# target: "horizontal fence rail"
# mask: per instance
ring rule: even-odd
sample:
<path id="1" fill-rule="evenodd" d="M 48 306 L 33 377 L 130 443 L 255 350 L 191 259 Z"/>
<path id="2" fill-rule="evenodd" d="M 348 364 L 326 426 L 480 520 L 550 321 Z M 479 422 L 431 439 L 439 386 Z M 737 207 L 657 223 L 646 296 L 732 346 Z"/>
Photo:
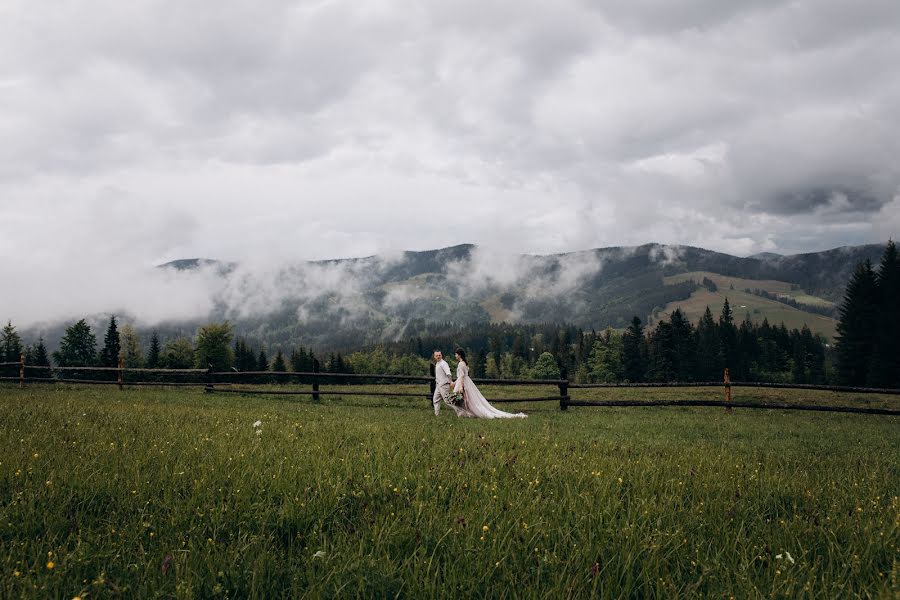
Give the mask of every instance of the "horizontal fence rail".
<path id="1" fill-rule="evenodd" d="M 228 389 L 215 389 L 209 390 L 218 393 L 229 393 L 255 395 L 278 395 L 293 396 L 298 395 L 341 396 L 363 396 L 386 397 L 399 397 L 432 398 L 424 393 L 394 392 L 371 392 L 349 391 L 293 390 L 262 390 L 255 388 L 250 389 L 234 388 Z"/>
<path id="2" fill-rule="evenodd" d="M 805 384 L 733 381 L 729 383 L 731 387 L 752 387 L 782 389 L 798 389 L 870 394 L 900 395 L 900 389 L 821 385 L 817 384 Z M 719 381 L 717 382 L 655 382 L 619 383 L 570 384 L 569 389 L 634 388 L 670 388 L 693 387 L 724 387 L 725 382 Z"/>
<path id="3" fill-rule="evenodd" d="M 900 409 L 895 409 L 872 407 L 858 407 L 815 405 L 804 405 L 784 403 L 775 403 L 727 402 L 716 400 L 612 400 L 592 401 L 570 400 L 568 406 L 597 407 L 645 407 L 668 406 L 703 407 L 736 408 L 791 410 L 828 412 L 835 412 L 900 416 Z"/>
<path id="4" fill-rule="evenodd" d="M 430 366 L 430 376 L 366 373 L 325 373 L 320 371 L 318 360 L 313 363 L 313 371 L 216 371 L 212 369 L 180 368 L 145 368 L 125 367 L 122 359 L 117 367 L 75 366 L 56 367 L 25 364 L 24 355 L 19 362 L 0 362 L 1 367 L 18 369 L 18 376 L 0 376 L 0 381 L 18 382 L 23 389 L 26 383 L 64 383 L 98 385 L 140 386 L 202 387 L 206 393 L 287 396 L 311 396 L 314 402 L 322 397 L 363 396 L 427 399 L 430 405 L 436 388 L 434 364 Z M 546 386 L 558 388 L 558 395 L 490 398 L 491 403 L 559 402 L 561 411 L 573 407 L 647 407 L 662 406 L 738 408 L 836 412 L 900 416 L 900 409 L 865 406 L 860 407 L 798 404 L 775 402 L 732 402 L 731 387 L 811 390 L 861 394 L 900 395 L 900 389 L 760 382 L 731 381 L 726 368 L 723 381 L 683 382 L 595 383 L 570 383 L 563 368 L 559 379 L 472 379 L 477 384 L 499 386 Z M 725 400 L 675 400 L 671 399 L 611 400 L 571 399 L 569 390 L 648 388 L 698 388 L 702 387 L 724 387 Z M 429 392 L 398 391 L 394 392 L 336 389 L 320 390 L 320 386 L 354 386 L 375 382 L 394 382 L 404 384 L 429 383 Z M 125 377 L 132 374 L 158 376 L 184 375 L 193 377 L 195 381 L 135 380 Z M 82 372 L 115 374 L 113 379 L 83 379 L 70 376 Z M 309 386 L 309 389 L 277 389 L 248 386 L 273 384 L 287 386 Z M 28 372 L 39 372 L 43 376 L 28 376 Z"/>
<path id="5" fill-rule="evenodd" d="M 420 376 L 377 374 L 339 373 L 311 372 L 277 371 L 215 371 L 208 374 L 215 377 L 230 376 L 234 377 L 247 376 L 266 376 L 320 378 L 325 379 L 386 379 L 396 381 L 427 382 L 431 381 L 430 377 Z"/>

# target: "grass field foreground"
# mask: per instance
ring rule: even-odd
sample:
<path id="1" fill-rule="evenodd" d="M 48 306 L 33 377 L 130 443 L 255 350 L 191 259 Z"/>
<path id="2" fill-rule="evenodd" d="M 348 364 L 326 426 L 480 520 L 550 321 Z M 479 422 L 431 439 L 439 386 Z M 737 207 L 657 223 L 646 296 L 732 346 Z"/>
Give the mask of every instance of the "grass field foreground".
<path id="1" fill-rule="evenodd" d="M 81 386 L 0 387 L 0 598 L 225 597 L 676 597 L 895 598 L 900 590 L 900 422 L 894 417 L 745 410 L 649 408 L 556 410 L 543 404 L 525 421 L 458 420 L 447 411 L 435 420 L 425 401 L 327 397 L 318 405 L 304 399 L 206 395 L 195 389 L 119 390 Z M 628 390 L 628 394 L 678 394 L 671 390 Z"/>

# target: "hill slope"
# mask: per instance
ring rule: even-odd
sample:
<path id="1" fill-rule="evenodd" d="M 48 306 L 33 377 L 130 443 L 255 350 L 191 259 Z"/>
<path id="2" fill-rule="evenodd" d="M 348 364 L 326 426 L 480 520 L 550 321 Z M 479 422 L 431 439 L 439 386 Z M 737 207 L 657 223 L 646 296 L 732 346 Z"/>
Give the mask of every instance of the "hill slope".
<path id="1" fill-rule="evenodd" d="M 636 247 L 611 247 L 554 255 L 501 255 L 471 244 L 397 255 L 297 263 L 263 273 L 238 265 L 205 261 L 179 261 L 166 267 L 183 269 L 218 268 L 222 287 L 213 291 L 217 306 L 210 319 L 230 318 L 239 332 L 272 347 L 302 343 L 328 348 L 351 348 L 383 339 L 410 336 L 443 322 L 466 323 L 490 321 L 572 323 L 585 328 L 624 327 L 634 314 L 645 320 L 681 307 L 695 320 L 707 305 L 717 312 L 728 295 L 738 319 L 748 312 L 753 320 L 783 321 L 790 327 L 808 324 L 813 331 L 833 339 L 835 322 L 827 312 L 840 298 L 854 265 L 864 260 L 878 261 L 883 245 L 849 247 L 792 256 L 766 254 L 744 258 L 693 247 L 649 244 Z M 701 285 L 704 277 L 716 283 L 716 292 Z M 780 296 L 782 301 L 759 296 L 760 292 Z M 784 303 L 790 298 L 801 304 L 796 308 Z"/>

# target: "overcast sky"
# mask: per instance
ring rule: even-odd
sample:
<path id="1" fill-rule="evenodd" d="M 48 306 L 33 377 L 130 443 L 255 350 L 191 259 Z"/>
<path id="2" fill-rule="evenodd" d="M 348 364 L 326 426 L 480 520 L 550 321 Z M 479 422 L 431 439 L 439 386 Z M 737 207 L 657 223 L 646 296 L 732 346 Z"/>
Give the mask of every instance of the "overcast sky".
<path id="1" fill-rule="evenodd" d="M 790 253 L 884 240 L 900 232 L 900 3 L 896 0 L 756 0 L 606 0 L 602 2 L 502 0 L 247 2 L 0 0 L 0 275 L 3 279 L 103 269 L 108 272 L 183 257 L 203 256 L 230 260 L 341 257 L 469 242 L 534 253 L 656 242 L 689 244 L 742 255 L 763 251 Z"/>

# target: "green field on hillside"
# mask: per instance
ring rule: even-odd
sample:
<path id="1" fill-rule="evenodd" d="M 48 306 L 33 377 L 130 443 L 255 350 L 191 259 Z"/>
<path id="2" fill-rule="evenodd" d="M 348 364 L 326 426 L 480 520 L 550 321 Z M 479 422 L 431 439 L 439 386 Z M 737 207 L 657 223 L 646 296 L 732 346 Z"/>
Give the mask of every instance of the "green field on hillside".
<path id="1" fill-rule="evenodd" d="M 665 278 L 666 285 L 688 281 L 701 282 L 705 276 L 715 282 L 718 289 L 714 293 L 703 287 L 696 291 L 686 300 L 669 303 L 654 316 L 654 321 L 665 318 L 676 308 L 680 308 L 694 324 L 701 318 L 708 305 L 717 319 L 727 297 L 736 321 L 742 321 L 748 313 L 753 322 L 758 323 L 767 318 L 772 325 L 779 325 L 783 322 L 789 329 L 800 328 L 805 324 L 814 332 L 822 335 L 832 342 L 835 338 L 837 321 L 833 318 L 796 309 L 783 303 L 743 291 L 758 289 L 774 294 L 787 296 L 801 303 L 819 306 L 833 306 L 829 301 L 807 294 L 801 289 L 793 289 L 789 282 L 754 280 L 731 277 L 705 272 L 691 272 Z"/>
<path id="2" fill-rule="evenodd" d="M 318 405 L 306 398 L 206 394 L 197 389 L 117 389 L 81 386 L 33 386 L 24 390 L 0 385 L 0 598 L 80 598 L 531 597 L 895 598 L 900 590 L 900 420 L 894 417 L 710 408 L 573 408 L 563 413 L 552 404 L 506 406 L 531 413 L 526 421 L 459 420 L 446 409 L 435 419 L 426 400 L 328 396 Z M 827 392 L 735 389 L 736 399 L 746 399 L 898 406 L 898 397 L 840 395 Z M 720 397 L 721 389 L 577 390 L 577 397 Z M 486 387 L 486 395 L 548 394 L 548 390 Z"/>

